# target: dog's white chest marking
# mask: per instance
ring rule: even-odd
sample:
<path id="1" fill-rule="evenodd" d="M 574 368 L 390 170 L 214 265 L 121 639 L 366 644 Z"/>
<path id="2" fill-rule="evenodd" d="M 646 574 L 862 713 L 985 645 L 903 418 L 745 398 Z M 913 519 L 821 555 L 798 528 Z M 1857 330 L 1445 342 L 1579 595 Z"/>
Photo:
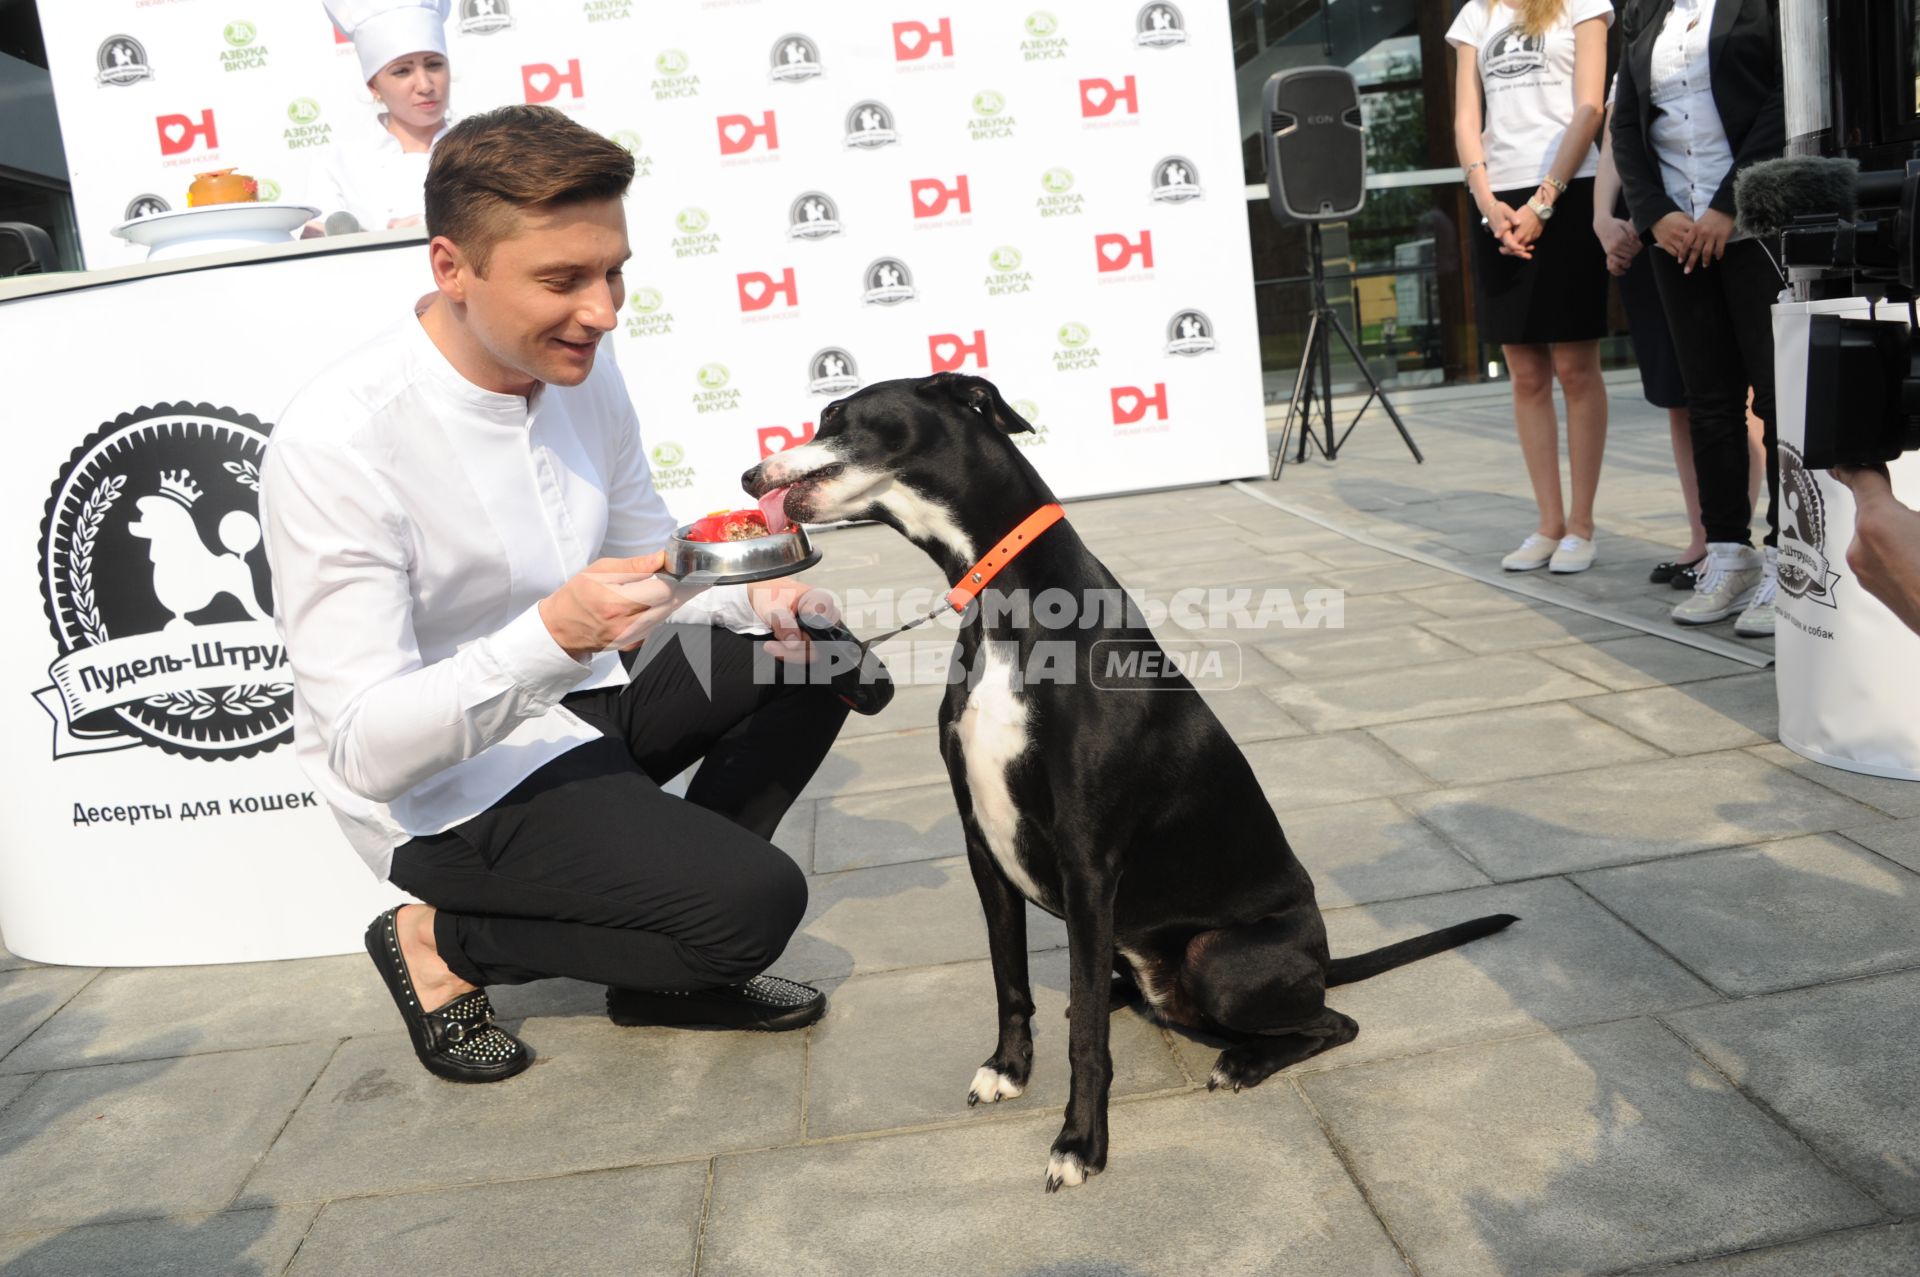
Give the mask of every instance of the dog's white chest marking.
<path id="1" fill-rule="evenodd" d="M 1008 769 L 1027 749 L 1029 708 L 1013 686 L 1014 661 L 998 644 L 987 644 L 983 646 L 984 669 L 954 727 L 962 753 L 974 816 L 991 854 L 1012 883 L 1027 899 L 1044 904 L 1048 899 L 1019 858 L 1017 849 L 1018 813 L 1008 783 Z"/>

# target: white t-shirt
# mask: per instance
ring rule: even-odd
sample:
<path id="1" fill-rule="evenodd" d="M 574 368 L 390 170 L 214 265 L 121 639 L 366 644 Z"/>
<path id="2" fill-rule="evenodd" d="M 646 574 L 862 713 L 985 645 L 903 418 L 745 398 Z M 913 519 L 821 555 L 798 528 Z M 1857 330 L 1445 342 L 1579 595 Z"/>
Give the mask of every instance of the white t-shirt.
<path id="1" fill-rule="evenodd" d="M 1615 14 L 1611 0 L 1568 0 L 1565 14 L 1541 37 L 1526 36 L 1517 26 L 1517 11 L 1498 0 L 1468 0 L 1445 36 L 1453 46 L 1475 49 L 1484 97 L 1483 148 L 1492 187 L 1497 191 L 1537 187 L 1549 172 L 1575 110 L 1575 25 L 1598 17 L 1611 26 Z M 1591 177 L 1598 169 L 1598 147 L 1591 148 L 1575 177 Z"/>

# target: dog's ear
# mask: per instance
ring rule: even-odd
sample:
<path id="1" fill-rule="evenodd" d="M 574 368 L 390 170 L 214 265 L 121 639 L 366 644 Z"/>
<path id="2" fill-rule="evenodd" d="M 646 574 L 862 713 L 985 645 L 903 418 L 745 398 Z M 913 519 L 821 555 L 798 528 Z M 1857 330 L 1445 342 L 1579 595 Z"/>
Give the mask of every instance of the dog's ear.
<path id="1" fill-rule="evenodd" d="M 1007 434 L 1032 431 L 1032 426 L 1009 406 L 995 385 L 983 378 L 955 373 L 938 373 L 929 378 L 929 388 L 939 391 L 958 403 L 978 413 L 994 427 Z"/>

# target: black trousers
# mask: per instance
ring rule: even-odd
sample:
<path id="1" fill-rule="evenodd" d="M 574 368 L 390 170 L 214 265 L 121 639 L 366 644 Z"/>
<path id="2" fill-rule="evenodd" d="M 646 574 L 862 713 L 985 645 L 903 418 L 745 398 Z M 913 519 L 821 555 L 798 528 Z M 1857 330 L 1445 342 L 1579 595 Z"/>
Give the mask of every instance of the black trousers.
<path id="1" fill-rule="evenodd" d="M 1771 312 L 1783 282 L 1762 245 L 1754 239 L 1729 243 L 1724 259 L 1685 275 L 1682 265 L 1658 247 L 1648 249 L 1685 385 L 1702 520 L 1708 541 L 1750 544 L 1749 447 L 1745 418 L 1747 390 L 1754 389 L 1753 411 L 1764 425 L 1768 497 L 1766 545 L 1777 543 L 1779 477 L 1776 442 L 1776 409 Z"/>
<path id="2" fill-rule="evenodd" d="M 440 956 L 455 974 L 474 984 L 517 983 L 556 976 L 642 989 L 687 990 L 738 983 L 776 961 L 801 919 L 808 898 L 803 872 L 768 839 L 828 751 L 845 719 L 846 707 L 823 686 L 771 680 L 762 639 L 710 626 L 663 626 L 631 665 L 628 685 L 573 694 L 561 703 L 604 734 L 540 768 L 488 810 L 444 833 L 412 839 L 395 849 L 390 881 L 438 910 L 435 929 Z M 702 761 L 683 800 L 658 788 L 697 760 Z M 701 667 L 709 669 L 711 694 L 701 686 Z"/>

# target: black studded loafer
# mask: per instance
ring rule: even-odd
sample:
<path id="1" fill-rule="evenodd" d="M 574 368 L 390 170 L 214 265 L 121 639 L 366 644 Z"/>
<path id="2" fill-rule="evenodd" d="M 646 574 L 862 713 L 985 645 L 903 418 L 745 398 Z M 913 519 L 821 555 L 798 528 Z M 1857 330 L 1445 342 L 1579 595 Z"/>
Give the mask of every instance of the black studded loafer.
<path id="1" fill-rule="evenodd" d="M 477 989 L 457 997 L 433 1012 L 421 1008 L 397 940 L 397 907 L 377 917 L 366 930 L 366 948 L 401 1012 L 418 1058 L 428 1071 L 451 1082 L 480 1083 L 504 1080 L 525 1070 L 532 1063 L 532 1052 L 515 1037 L 494 1025 L 493 1010 L 485 991 Z"/>
<path id="2" fill-rule="evenodd" d="M 827 1008 L 827 996 L 812 987 L 778 977 L 761 975 L 741 984 L 688 992 L 671 992 L 608 988 L 606 1013 L 614 1024 L 622 1026 L 662 1026 L 763 1031 L 785 1031 L 803 1027 L 819 1020 Z"/>

